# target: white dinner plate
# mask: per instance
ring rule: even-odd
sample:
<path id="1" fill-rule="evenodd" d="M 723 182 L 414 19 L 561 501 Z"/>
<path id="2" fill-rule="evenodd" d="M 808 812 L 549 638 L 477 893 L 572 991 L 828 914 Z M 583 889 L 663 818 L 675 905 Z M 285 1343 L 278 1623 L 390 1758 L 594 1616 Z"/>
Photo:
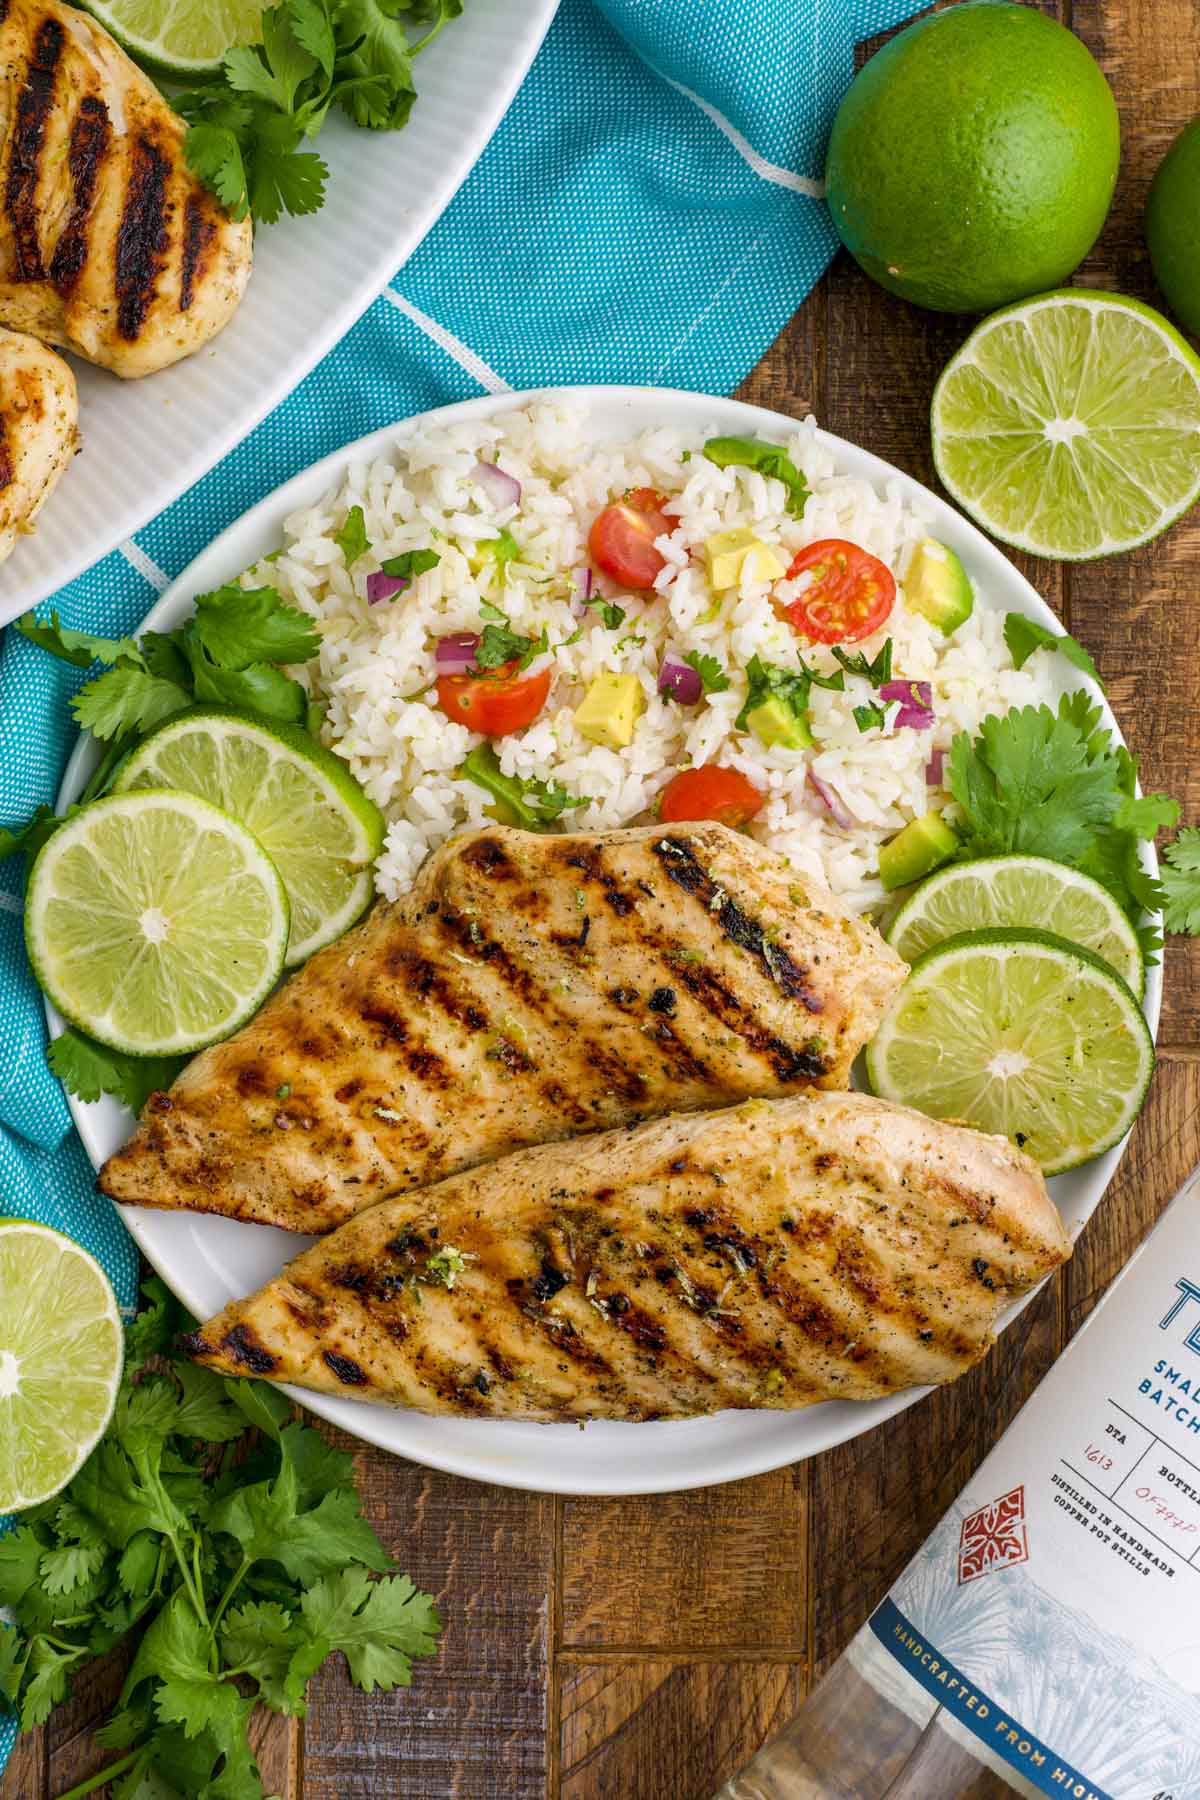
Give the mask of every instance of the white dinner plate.
<path id="1" fill-rule="evenodd" d="M 78 381 L 82 446 L 30 533 L 0 568 L 0 625 L 52 594 L 119 545 L 214 466 L 288 393 L 347 330 L 423 239 L 464 180 L 503 117 L 550 25 L 559 0 L 474 0 L 418 59 L 418 98 L 407 126 L 393 133 L 356 128 L 341 113 L 332 114 L 317 145 L 330 170 L 325 205 L 316 215 L 285 219 L 256 233 L 254 270 L 243 301 L 228 326 L 210 344 L 170 369 L 131 383 L 71 357 Z"/>
<path id="2" fill-rule="evenodd" d="M 618 1494 L 674 1491 L 744 1477 L 794 1462 L 865 1432 L 920 1398 L 925 1389 L 866 1404 L 833 1401 L 799 1411 L 729 1411 L 696 1420 L 639 1424 L 540 1425 L 432 1417 L 288 1389 L 295 1400 L 361 1438 L 440 1470 L 516 1487 L 571 1494 Z M 277 1230 L 204 1215 L 122 1207 L 125 1222 L 150 1262 L 201 1321 L 270 1278 L 307 1240 Z M 504 394 L 453 405 L 369 435 L 294 477 L 223 532 L 180 576 L 147 616 L 145 627 L 170 630 L 186 617 L 193 596 L 231 579 L 279 544 L 284 517 L 318 500 L 351 460 L 365 462 L 386 452 L 415 427 L 491 416 L 527 403 L 530 395 Z M 948 504 L 873 454 L 823 432 L 841 470 L 877 483 L 894 482 L 931 517 L 931 531 L 960 555 L 983 603 L 1005 610 L 1021 610 L 1051 629 L 1058 623 L 1038 594 L 998 550 Z M 795 424 L 781 415 L 728 400 L 668 390 L 625 387 L 584 387 L 575 391 L 590 403 L 596 435 L 614 440 L 665 423 L 701 440 L 712 432 L 785 436 Z M 1122 1145 L 1080 1169 L 1053 1179 L 1048 1185 L 1074 1239 L 1102 1197 L 1120 1159 Z M 97 1167 L 126 1139 L 134 1123 L 129 1112 L 109 1097 L 93 1105 L 71 1100 L 71 1109 L 88 1154 Z M 97 747 L 86 738 L 78 745 L 64 776 L 59 805 L 74 799 L 94 765 Z M 1161 970 L 1149 970 L 1144 1011 L 1156 1031 L 1161 999 Z M 1071 670 L 1061 689 L 1079 686 L 1080 677 Z M 1116 732 L 1116 722 L 1105 705 L 1105 723 Z M 1008 1323 L 1026 1300 L 1009 1309 Z M 63 1028 L 51 1011 L 52 1030 Z"/>

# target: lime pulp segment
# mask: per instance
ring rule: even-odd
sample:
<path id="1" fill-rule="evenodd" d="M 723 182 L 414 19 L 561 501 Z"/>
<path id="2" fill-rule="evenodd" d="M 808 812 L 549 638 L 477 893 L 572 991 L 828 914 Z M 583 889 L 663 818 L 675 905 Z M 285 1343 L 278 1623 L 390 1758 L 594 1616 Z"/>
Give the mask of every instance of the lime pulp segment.
<path id="1" fill-rule="evenodd" d="M 113 1409 L 123 1363 L 123 1332 L 113 1291 L 101 1268 L 85 1251 L 54 1230 L 26 1221 L 0 1220 L 0 1513 L 33 1506 L 60 1491 L 79 1469 L 106 1428 Z"/>
<path id="2" fill-rule="evenodd" d="M 384 842 L 384 818 L 342 761 L 299 729 L 268 726 L 235 714 L 201 708 L 170 719 L 133 752 L 116 785 L 123 792 L 150 787 L 181 790 L 199 795 L 235 818 L 252 833 L 277 868 L 287 890 L 292 914 L 286 963 L 296 965 L 345 931 L 369 905 L 373 892 L 372 865 Z"/>
<path id="3" fill-rule="evenodd" d="M 1200 358 L 1160 314 L 1132 299 L 1074 289 L 1041 296 L 996 313 L 977 327 L 943 372 L 935 389 L 932 412 L 934 456 L 939 475 L 954 498 L 986 529 L 1007 543 L 1036 555 L 1076 560 L 1125 551 L 1158 535 L 1192 505 L 1200 492 Z"/>
<path id="4" fill-rule="evenodd" d="M 225 51 L 235 45 L 261 41 L 263 6 L 256 0 L 85 0 L 88 9 L 130 53 L 170 73 L 189 75 L 217 71 Z"/>
<path id="5" fill-rule="evenodd" d="M 1042 857 L 1012 855 L 953 864 L 931 875 L 902 905 L 886 930 L 887 941 L 905 961 L 914 962 L 925 950 L 963 932 L 995 927 L 1042 929 L 1094 952 L 1113 968 L 1140 999 L 1145 985 L 1144 962 L 1135 930 L 1111 894 L 1085 873 Z"/>
<path id="6" fill-rule="evenodd" d="M 258 842 L 236 821 L 193 795 L 147 791 L 98 800 L 56 831 L 36 858 L 26 897 L 26 941 L 36 977 L 55 1005 L 72 1023 L 107 1045 L 134 1055 L 187 1054 L 233 1032 L 268 995 L 282 968 L 288 933 L 288 905 L 282 881 Z"/>
<path id="7" fill-rule="evenodd" d="M 1110 1148 L 1126 1134 L 1141 1106 L 1155 1064 L 1151 1036 L 1133 992 L 1102 960 L 1048 933 L 999 930 L 965 933 L 934 947 L 919 957 L 866 1054 L 871 1087 L 882 1098 L 909 1105 L 932 1117 L 966 1122 L 984 1131 L 1003 1135 L 1033 1156 L 1047 1175 L 1070 1169 Z"/>

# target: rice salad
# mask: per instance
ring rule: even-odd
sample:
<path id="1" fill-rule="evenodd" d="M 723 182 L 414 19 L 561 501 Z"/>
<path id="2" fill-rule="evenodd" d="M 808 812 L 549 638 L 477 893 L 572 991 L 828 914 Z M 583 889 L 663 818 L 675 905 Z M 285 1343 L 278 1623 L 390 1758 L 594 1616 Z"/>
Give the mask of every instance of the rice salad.
<path id="1" fill-rule="evenodd" d="M 810 417 L 785 445 L 811 491 L 800 518 L 790 513 L 786 482 L 749 466 L 718 466 L 702 453 L 706 438 L 663 426 L 620 444 L 593 435 L 583 403 L 555 396 L 500 415 L 407 434 L 388 457 L 351 464 L 336 489 L 285 520 L 283 548 L 242 577 L 248 585 L 272 585 L 320 624 L 320 656 L 296 673 L 325 710 L 322 738 L 347 764 L 389 821 L 376 884 L 388 899 L 405 892 L 427 854 L 455 831 L 493 819 L 494 794 L 462 772 L 467 756 L 485 740 L 438 706 L 439 641 L 483 631 L 488 617 L 546 645 L 528 672 L 550 671 L 549 697 L 533 723 L 491 741 L 503 776 L 564 791 L 569 799 L 551 829 L 606 830 L 652 821 L 664 788 L 681 769 L 710 764 L 737 771 L 766 797 L 747 831 L 857 910 L 876 909 L 885 897 L 878 873 L 880 845 L 929 810 L 955 812 L 942 780 L 944 754 L 958 731 L 974 732 L 985 715 L 1057 698 L 1038 657 L 1017 671 L 1003 639 L 1003 613 L 982 603 L 950 635 L 906 605 L 902 581 L 930 523 L 892 481 L 882 488 L 840 472 Z M 735 722 L 747 699 L 749 663 L 836 675 L 833 649 L 800 636 L 776 609 L 800 597 L 811 577 L 756 579 L 757 558 L 748 556 L 736 586 L 714 590 L 704 547 L 717 535 L 744 527 L 788 569 L 800 549 L 821 539 L 849 539 L 885 562 L 899 587 L 883 627 L 846 648 L 872 661 L 890 638 L 894 676 L 929 686 L 932 722 L 914 729 L 895 702 L 864 730 L 861 709 L 881 700 L 866 677 L 845 672 L 842 692 L 813 685 L 808 710 L 811 747 L 771 745 Z M 608 503 L 638 488 L 665 495 L 669 530 L 654 541 L 663 563 L 650 592 L 625 591 L 588 559 L 588 531 Z M 589 741 L 575 716 L 597 676 L 635 677 L 640 709 L 627 747 Z M 659 691 L 663 664 L 712 657 L 727 685 L 685 705 Z M 439 558 L 390 597 L 379 600 L 381 563 L 424 550 Z M 336 536 L 361 506 L 368 548 L 348 560 Z"/>

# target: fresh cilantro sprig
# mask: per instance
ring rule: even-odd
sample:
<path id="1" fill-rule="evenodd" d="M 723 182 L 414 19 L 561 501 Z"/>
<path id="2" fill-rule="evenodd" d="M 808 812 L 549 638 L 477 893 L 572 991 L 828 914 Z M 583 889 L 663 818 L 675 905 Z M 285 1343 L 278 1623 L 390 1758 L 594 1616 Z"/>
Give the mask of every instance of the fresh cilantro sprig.
<path id="1" fill-rule="evenodd" d="M 501 823 L 521 826 L 528 830 L 547 830 L 564 812 L 588 804 L 586 797 L 575 797 L 559 785 L 503 775 L 495 750 L 489 742 L 473 748 L 457 771 L 458 777 L 469 779 L 492 795 L 497 804 L 496 813 Z"/>
<path id="2" fill-rule="evenodd" d="M 682 661 L 699 674 L 704 694 L 725 692 L 731 687 L 731 680 L 716 657 L 709 654 L 693 651 L 684 655 Z"/>
<path id="3" fill-rule="evenodd" d="M 830 646 L 832 655 L 846 673 L 864 678 L 876 689 L 892 680 L 893 642 L 889 636 L 874 658 L 869 660 L 863 652 L 847 652 L 839 645 Z"/>
<path id="4" fill-rule="evenodd" d="M 41 620 L 31 613 L 16 621 L 12 628 L 39 648 L 79 669 L 98 661 L 111 665 L 83 686 L 70 702 L 76 721 L 106 745 L 101 760 L 79 799 L 81 805 L 106 792 L 126 755 L 145 734 L 183 709 L 197 703 L 229 706 L 272 722 L 305 723 L 310 713 L 304 688 L 278 665 L 306 662 L 319 649 L 320 631 L 303 612 L 285 603 L 273 588 L 246 589 L 230 583 L 196 598 L 194 612 L 182 627 L 167 633 L 147 631 L 138 638 L 106 639 L 63 627 L 56 612 Z M 57 826 L 79 809 L 75 806 L 60 816 L 43 804 L 22 826 L 0 830 L 0 858 L 20 850 L 33 856 Z"/>
<path id="5" fill-rule="evenodd" d="M 137 1114 L 151 1094 L 168 1089 L 185 1064 L 186 1058 L 132 1056 L 110 1049 L 71 1027 L 49 1042 L 46 1054 L 49 1065 L 68 1091 L 86 1102 L 98 1101 L 104 1093 L 115 1097 Z"/>
<path id="6" fill-rule="evenodd" d="M 762 440 L 730 436 L 723 436 L 708 440 L 704 446 L 704 456 L 718 467 L 744 466 L 781 481 L 787 490 L 787 511 L 794 517 L 802 517 L 810 491 L 806 480 L 783 447 Z"/>
<path id="7" fill-rule="evenodd" d="M 483 601 L 480 606 L 480 614 L 486 621 L 474 658 L 476 670 L 486 673 L 516 661 L 518 672 L 524 672 L 538 656 L 549 653 L 549 635 L 545 628 L 536 639 L 514 631 L 508 616 L 491 602 Z"/>
<path id="8" fill-rule="evenodd" d="M 43 1722 L 79 1672 L 136 1628 L 141 1632 L 115 1711 L 97 1736 L 117 1756 L 74 1796 L 119 1779 L 115 1792 L 143 1800 L 261 1800 L 264 1790 L 246 1731 L 255 1704 L 302 1717 L 308 1678 L 332 1653 L 344 1654 L 352 1681 L 368 1692 L 409 1685 L 413 1658 L 434 1654 L 441 1623 L 432 1600 L 395 1569 L 360 1508 L 351 1458 L 290 1417 L 289 1402 L 266 1383 L 228 1381 L 185 1360 L 170 1348 L 184 1319 L 161 1282 L 146 1285 L 148 1305 L 129 1330 L 126 1365 L 110 1430 L 63 1494 L 23 1514 L 15 1531 L 0 1540 L 0 1605 L 10 1608 L 11 1623 L 0 1622 L 0 1690 L 27 1731 Z"/>
<path id="9" fill-rule="evenodd" d="M 1015 709 L 1003 716 L 991 715 L 982 720 L 977 738 L 961 732 L 954 738 L 946 764 L 946 782 L 963 812 L 963 854 L 969 857 L 1016 853 L 1038 855 L 1079 868 L 1106 886 L 1134 922 L 1162 907 L 1163 889 L 1147 876 L 1140 863 L 1139 845 L 1178 821 L 1178 804 L 1162 793 L 1136 797 L 1137 761 L 1112 738 L 1087 694 L 1081 691 L 1064 697 L 1054 712 L 1046 705 Z M 1156 932 L 1141 926 L 1142 946 L 1151 953 L 1160 946 Z"/>
<path id="10" fill-rule="evenodd" d="M 273 223 L 284 213 L 298 215 L 317 211 L 324 202 L 328 167 L 319 155 L 302 147 L 319 134 L 332 107 L 338 106 L 359 125 L 373 129 L 398 129 L 406 123 L 416 96 L 412 62 L 448 20 L 462 12 L 460 0 L 283 0 L 262 14 L 260 42 L 228 49 L 217 80 L 173 98 L 173 106 L 190 124 L 184 150 L 191 168 L 214 192 L 236 220 L 251 214 L 257 223 Z M 407 26 L 429 27 L 413 42 Z"/>
<path id="11" fill-rule="evenodd" d="M 349 508 L 342 526 L 332 534 L 333 540 L 342 551 L 345 565 L 347 569 L 372 547 L 366 532 L 364 512 L 361 505 L 355 504 Z"/>
<path id="12" fill-rule="evenodd" d="M 1053 632 L 1021 613 L 1009 612 L 1005 617 L 1004 638 L 1016 668 L 1021 669 L 1035 651 L 1045 649 L 1057 652 L 1102 687 L 1100 677 L 1090 653 L 1070 634 Z"/>
<path id="13" fill-rule="evenodd" d="M 1164 928 L 1169 931 L 1200 936 L 1200 827 L 1185 827 L 1162 854 L 1160 878 L 1164 903 Z"/>
<path id="14" fill-rule="evenodd" d="M 746 699 L 735 721 L 735 727 L 740 730 L 747 730 L 749 715 L 768 699 L 777 699 L 798 723 L 805 723 L 812 686 L 819 686 L 832 691 L 843 691 L 845 678 L 841 671 L 828 675 L 801 663 L 799 671 L 765 663 L 757 656 L 752 656 L 746 667 L 748 690 Z"/>

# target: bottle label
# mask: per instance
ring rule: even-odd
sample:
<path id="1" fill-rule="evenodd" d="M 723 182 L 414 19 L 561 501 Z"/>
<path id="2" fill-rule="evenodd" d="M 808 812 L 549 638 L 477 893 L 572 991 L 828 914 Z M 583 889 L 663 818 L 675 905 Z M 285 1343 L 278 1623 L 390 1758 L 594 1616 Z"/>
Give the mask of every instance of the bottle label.
<path id="1" fill-rule="evenodd" d="M 1092 1318 L 1034 1395 L 869 1623 L 876 1639 L 910 1677 L 1036 1791 L 1077 1800 L 1200 1800 L 1200 1176 L 1197 1172 Z"/>

